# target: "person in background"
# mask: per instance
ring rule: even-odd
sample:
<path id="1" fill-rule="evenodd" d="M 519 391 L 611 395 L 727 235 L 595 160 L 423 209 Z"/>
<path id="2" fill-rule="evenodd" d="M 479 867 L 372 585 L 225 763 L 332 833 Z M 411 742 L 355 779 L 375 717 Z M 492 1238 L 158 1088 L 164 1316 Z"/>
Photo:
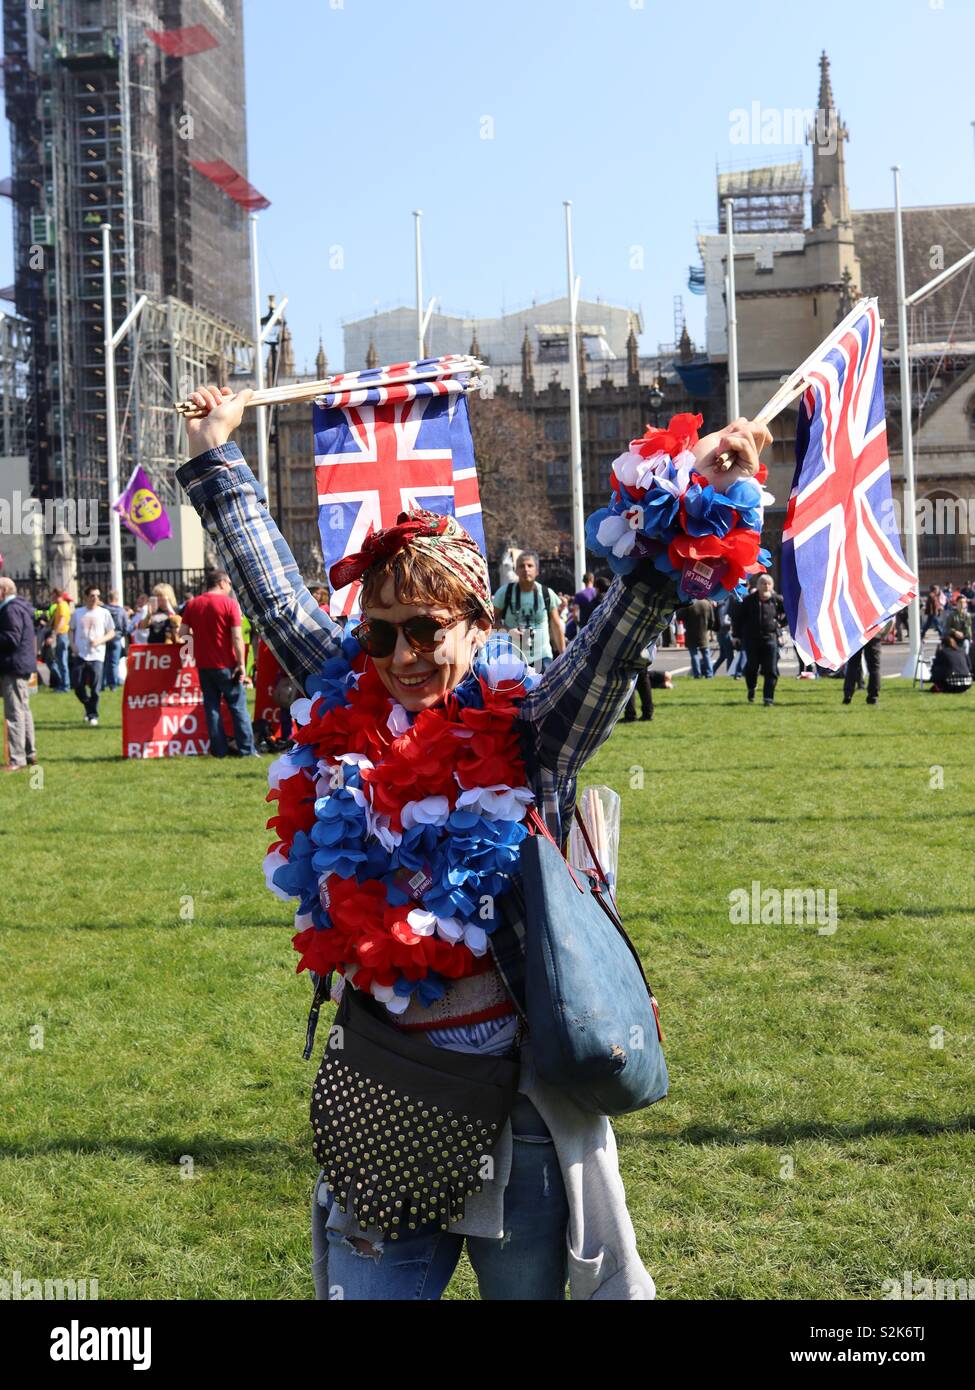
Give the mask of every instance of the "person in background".
<path id="1" fill-rule="evenodd" d="M 715 602 L 715 607 L 719 653 L 718 658 L 713 667 L 713 673 L 716 677 L 722 664 L 726 664 L 728 674 L 737 680 L 743 676 L 745 659 L 742 651 L 736 649 L 732 636 L 732 611 L 737 602 L 732 594 L 725 592 Z"/>
<path id="2" fill-rule="evenodd" d="M 594 575 L 590 572 L 585 572 L 583 580 L 583 586 L 574 596 L 573 602 L 578 606 L 580 619 L 580 627 L 585 625 L 588 620 L 591 609 L 597 601 L 597 591 L 594 584 Z"/>
<path id="3" fill-rule="evenodd" d="M 569 606 L 568 617 L 565 623 L 565 638 L 567 644 L 573 640 L 578 634 L 581 628 L 581 615 L 579 605 L 574 599 Z"/>
<path id="4" fill-rule="evenodd" d="M 932 693 L 965 693 L 972 684 L 972 674 L 969 659 L 961 648 L 962 637 L 959 630 L 950 628 L 946 632 L 931 664 L 930 680 Z"/>
<path id="5" fill-rule="evenodd" d="M 544 672 L 555 657 L 565 649 L 564 629 L 558 613 L 558 600 L 552 590 L 537 582 L 538 558 L 534 552 L 526 551 L 519 556 L 516 566 L 517 582 L 500 587 L 493 596 L 496 625 L 510 629 L 517 629 L 525 635 L 521 638 L 522 654 L 527 663 Z"/>
<path id="6" fill-rule="evenodd" d="M 651 722 L 654 716 L 653 688 L 673 689 L 673 682 L 670 672 L 659 672 L 651 670 L 649 666 L 639 673 L 634 690 L 627 705 L 622 722 L 635 722 L 637 718 L 636 712 L 637 698 L 639 697 L 641 709 L 640 722 Z M 654 649 L 651 649 L 649 654 L 652 662 Z"/>
<path id="7" fill-rule="evenodd" d="M 18 595 L 14 581 L 6 576 L 0 576 L 0 690 L 8 732 L 9 761 L 1 766 L 4 772 L 14 772 L 36 764 L 35 730 L 30 706 L 29 678 L 37 669 L 37 649 L 32 606 Z"/>
<path id="8" fill-rule="evenodd" d="M 127 617 L 121 603 L 121 596 L 118 590 L 110 590 L 108 598 L 108 603 L 104 606 L 112 618 L 115 634 L 106 646 L 103 689 L 113 690 L 119 686 L 118 672 L 119 662 L 121 654 L 123 634 L 127 633 L 128 627 Z"/>
<path id="9" fill-rule="evenodd" d="M 694 678 L 712 678 L 714 674 L 710 652 L 710 632 L 717 629 L 715 604 L 709 599 L 695 599 L 677 610 L 677 616 L 685 625 L 685 644 L 691 660 L 691 671 Z"/>
<path id="10" fill-rule="evenodd" d="M 116 633 L 109 611 L 100 603 L 100 589 L 93 585 L 86 588 L 84 605 L 76 609 L 72 617 L 70 631 L 72 651 L 76 658 L 74 677 L 74 692 L 84 707 L 86 723 L 90 726 L 98 726 L 99 693 L 102 688 L 106 647 Z"/>
<path id="11" fill-rule="evenodd" d="M 944 621 L 946 630 L 953 630 L 962 633 L 962 649 L 966 654 L 970 653 L 972 640 L 972 615 L 969 609 L 968 599 L 961 592 L 957 597 L 953 607 L 945 614 Z"/>
<path id="12" fill-rule="evenodd" d="M 51 592 L 51 606 L 49 611 L 50 633 L 45 640 L 45 645 L 50 644 L 50 654 L 51 688 L 58 693 L 68 693 L 71 688 L 68 660 L 69 641 L 68 634 L 72 610 L 70 599 L 66 593 L 52 587 Z"/>
<path id="13" fill-rule="evenodd" d="M 146 616 L 138 626 L 135 640 L 153 645 L 177 643 L 180 624 L 180 615 L 177 609 L 175 593 L 168 583 L 159 583 L 153 587 Z"/>
<path id="14" fill-rule="evenodd" d="M 207 592 L 187 602 L 178 636 L 183 640 L 192 635 L 194 661 L 198 669 L 210 742 L 209 750 L 211 757 L 226 757 L 228 749 L 220 701 L 225 700 L 231 714 L 237 750 L 241 756 L 258 756 L 246 699 L 246 689 L 251 683 L 246 674 L 241 610 L 232 594 L 231 580 L 224 570 L 215 570 L 209 573 Z"/>
<path id="15" fill-rule="evenodd" d="M 135 607 L 130 616 L 127 628 L 127 648 L 135 644 L 144 643 L 146 639 L 145 632 L 150 614 L 150 602 L 149 595 L 145 593 L 140 593 L 137 598 Z"/>
<path id="16" fill-rule="evenodd" d="M 943 634 L 942 613 L 944 606 L 944 601 L 938 586 L 934 583 L 929 589 L 924 602 L 922 627 L 920 637 L 922 643 L 929 629 L 933 627 L 940 638 Z"/>
<path id="17" fill-rule="evenodd" d="M 742 601 L 733 614 L 733 627 L 734 639 L 746 652 L 745 676 L 748 702 L 754 702 L 756 686 L 759 674 L 763 675 L 763 702 L 767 707 L 773 704 L 778 675 L 778 652 L 779 634 L 786 622 L 784 603 L 780 595 L 774 593 L 772 577 L 767 574 L 761 574 L 755 587 Z"/>
<path id="18" fill-rule="evenodd" d="M 844 678 L 844 690 L 843 701 L 844 705 L 850 704 L 857 689 L 862 687 L 861 669 L 864 662 L 868 672 L 866 704 L 877 705 L 879 696 L 881 676 L 880 671 L 882 642 L 893 626 L 892 617 L 864 646 L 861 651 L 851 656 L 846 663 Z"/>

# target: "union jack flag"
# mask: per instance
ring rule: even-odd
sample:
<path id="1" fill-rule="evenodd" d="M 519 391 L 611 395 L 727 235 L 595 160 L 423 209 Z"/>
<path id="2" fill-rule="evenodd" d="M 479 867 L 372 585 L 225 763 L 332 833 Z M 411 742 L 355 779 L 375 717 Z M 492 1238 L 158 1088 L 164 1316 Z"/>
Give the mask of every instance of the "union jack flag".
<path id="1" fill-rule="evenodd" d="M 862 647 L 887 619 L 904 606 L 916 592 L 916 580 L 905 563 L 894 518 L 883 394 L 880 318 L 876 299 L 867 300 L 862 314 L 805 374 L 810 384 L 801 397 L 796 442 L 796 469 L 783 532 L 782 569 L 783 595 L 793 640 L 804 659 L 835 670 Z"/>
<path id="2" fill-rule="evenodd" d="M 483 522 L 466 399 L 467 377 L 453 375 L 450 357 L 373 369 L 355 374 L 344 388 L 339 378 L 331 384 L 338 387 L 316 401 L 313 421 L 319 525 L 326 570 L 345 555 L 359 551 L 370 533 L 396 524 L 397 516 L 413 502 L 438 513 L 455 515 L 485 554 Z M 358 610 L 358 582 L 331 594 L 331 616 L 350 616 Z M 408 379 L 433 370 L 442 373 L 428 380 Z M 368 384 L 379 377 L 384 385 Z"/>

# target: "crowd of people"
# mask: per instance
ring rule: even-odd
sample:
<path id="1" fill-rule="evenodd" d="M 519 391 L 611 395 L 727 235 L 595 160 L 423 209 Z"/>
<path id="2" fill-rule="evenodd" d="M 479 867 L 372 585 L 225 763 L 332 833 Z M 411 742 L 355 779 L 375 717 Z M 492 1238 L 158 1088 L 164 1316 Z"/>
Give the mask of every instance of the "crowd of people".
<path id="1" fill-rule="evenodd" d="M 77 606 L 61 589 L 51 589 L 47 605 L 36 609 L 18 595 L 13 581 L 0 575 L 0 678 L 9 742 L 8 772 L 37 762 L 27 683 L 41 662 L 52 693 L 76 695 L 89 728 L 99 724 L 100 697 L 123 686 L 126 654 L 134 644 L 180 644 L 193 639 L 212 756 L 253 756 L 286 748 L 291 734 L 290 703 L 299 695 L 283 672 L 271 684 L 277 722 L 249 718 L 246 690 L 253 685 L 257 634 L 239 607 L 225 571 L 208 573 L 205 592 L 179 601 L 170 583 L 159 583 L 129 606 L 112 589 L 104 602 L 99 586 L 89 585 Z M 748 702 L 754 702 L 761 677 L 763 703 L 774 704 L 780 657 L 788 642 L 785 607 L 769 575 L 761 575 L 744 598 L 695 599 L 677 610 L 659 645 L 684 645 L 693 679 L 713 679 L 721 670 L 745 684 Z M 586 572 L 582 588 L 572 596 L 540 582 L 538 554 L 524 550 L 517 559 L 514 578 L 493 592 L 495 626 L 506 630 L 535 668 L 543 672 L 591 620 L 610 586 L 608 577 Z M 931 585 L 922 603 L 922 642 L 933 629 L 938 642 L 928 673 L 932 692 L 963 693 L 974 683 L 975 659 L 972 625 L 975 579 L 962 586 Z M 800 678 L 842 677 L 844 703 L 849 704 L 866 679 L 866 704 L 879 702 L 881 644 L 907 636 L 907 609 L 903 609 L 838 673 L 807 664 L 796 650 Z M 653 689 L 672 688 L 672 673 L 650 668 L 640 673 L 624 716 L 625 722 L 654 719 Z M 324 608 L 328 602 L 328 588 L 319 584 L 310 590 Z M 228 708 L 235 733 L 227 738 L 221 706 Z"/>
<path id="2" fill-rule="evenodd" d="M 774 705 L 781 653 L 790 645 L 785 607 L 770 575 L 761 575 L 741 600 L 723 592 L 714 599 L 697 599 L 679 608 L 661 638 L 660 646 L 684 645 L 693 679 L 711 679 L 723 669 L 735 679 L 744 681 L 748 703 L 755 702 L 760 677 L 763 704 Z M 527 657 L 542 671 L 582 631 L 610 586 L 608 578 L 587 572 L 582 588 L 574 595 L 557 592 L 538 582 L 538 555 L 524 551 L 516 564 L 517 579 L 499 588 L 493 596 L 496 623 L 510 630 Z M 975 579 L 959 587 L 950 581 L 930 587 L 923 604 L 922 642 L 933 627 L 939 641 L 928 672 L 931 692 L 964 693 L 973 683 L 972 605 L 975 601 Z M 907 638 L 908 612 L 906 606 L 885 624 L 860 653 L 837 672 L 806 662 L 796 648 L 795 653 L 800 679 L 835 677 L 843 680 L 843 702 L 850 705 L 857 691 L 866 687 L 866 704 L 877 705 L 880 692 L 880 659 L 882 644 Z M 650 669 L 640 675 L 624 719 L 635 720 L 638 700 L 643 720 L 653 719 L 653 689 L 672 686 L 671 673 Z"/>

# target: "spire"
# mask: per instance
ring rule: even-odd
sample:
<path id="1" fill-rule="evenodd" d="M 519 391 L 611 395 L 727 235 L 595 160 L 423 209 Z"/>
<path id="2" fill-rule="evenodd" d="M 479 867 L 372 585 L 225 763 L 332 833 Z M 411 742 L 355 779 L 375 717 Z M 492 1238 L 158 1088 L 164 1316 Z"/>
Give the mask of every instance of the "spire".
<path id="1" fill-rule="evenodd" d="M 481 354 L 477 337 L 476 324 L 473 329 L 472 337 L 469 349 L 469 355 L 475 357 L 479 358 Z"/>
<path id="2" fill-rule="evenodd" d="M 838 223 L 847 224 L 851 221 L 845 174 L 844 142 L 848 139 L 848 133 L 835 106 L 828 57 L 824 50 L 820 59 L 820 79 L 818 105 L 814 121 L 807 133 L 807 141 L 813 148 L 812 227 L 828 231 Z"/>
<path id="3" fill-rule="evenodd" d="M 820 57 L 820 81 L 818 105 L 820 110 L 828 111 L 836 108 L 832 90 L 829 61 L 827 53 L 823 50 Z"/>
<path id="4" fill-rule="evenodd" d="M 286 321 L 281 326 L 279 338 L 279 351 L 280 357 L 278 369 L 279 377 L 294 377 L 296 373 L 292 337 Z"/>
<path id="5" fill-rule="evenodd" d="M 532 346 L 527 325 L 526 325 L 521 349 L 522 371 L 522 392 L 529 388 L 534 389 L 533 359 Z"/>
<path id="6" fill-rule="evenodd" d="M 639 382 L 639 358 L 638 343 L 633 324 L 631 319 L 630 331 L 626 341 L 627 371 L 627 379 L 631 385 Z"/>
<path id="7" fill-rule="evenodd" d="M 328 360 L 324 350 L 322 339 L 320 336 L 318 350 L 315 361 L 316 379 L 324 379 L 328 373 Z"/>
<path id="8" fill-rule="evenodd" d="M 366 356 L 366 368 L 376 368 L 379 364 L 378 355 L 375 342 L 375 338 L 371 335 Z"/>
<path id="9" fill-rule="evenodd" d="M 689 362 L 693 356 L 693 346 L 685 321 L 679 341 L 678 348 L 679 357 L 682 362 Z"/>

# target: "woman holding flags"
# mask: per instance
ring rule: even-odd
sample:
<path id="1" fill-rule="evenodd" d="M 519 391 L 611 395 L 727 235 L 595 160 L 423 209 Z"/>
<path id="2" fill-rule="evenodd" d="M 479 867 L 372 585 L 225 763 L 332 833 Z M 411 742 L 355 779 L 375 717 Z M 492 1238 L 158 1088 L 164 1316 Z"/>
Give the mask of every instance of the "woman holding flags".
<path id="1" fill-rule="evenodd" d="M 326 1056 L 312 1092 L 313 1143 L 321 1168 L 313 1199 L 313 1264 L 318 1298 L 438 1300 L 449 1282 L 465 1239 L 483 1299 L 534 1300 L 573 1298 L 652 1299 L 655 1285 L 639 1259 L 608 1118 L 585 1110 L 534 1074 L 523 1009 L 525 919 L 513 908 L 526 811 L 533 803 L 559 846 L 569 834 L 579 772 L 622 716 L 645 655 L 680 601 L 676 567 L 635 557 L 569 649 L 539 677 L 491 638 L 493 609 L 486 562 L 456 519 L 413 508 L 331 568 L 333 589 L 361 581 L 362 621 L 347 634 L 311 596 L 232 435 L 251 394 L 208 385 L 191 396 L 202 416 L 186 424 L 194 456 L 177 474 L 217 547 L 238 594 L 282 667 L 307 693 L 294 704 L 295 744 L 270 768 L 275 842 L 265 863 L 268 885 L 279 897 L 299 899 L 294 944 L 317 983 L 308 1040 L 333 974 L 342 979 L 339 1015 L 359 1049 L 354 1064 Z M 673 446 L 701 485 L 723 451 L 728 483 L 760 472 L 758 453 L 771 437 L 764 424 L 742 420 L 701 440 L 687 427 Z M 397 1105 L 416 1071 L 443 1076 L 443 1110 Z M 373 1139 L 385 1158 L 367 1172 L 356 1168 L 359 1139 Z M 655 431 L 644 456 L 659 474 L 667 432 Z M 416 1153 L 429 1155 L 421 1181 Z"/>

